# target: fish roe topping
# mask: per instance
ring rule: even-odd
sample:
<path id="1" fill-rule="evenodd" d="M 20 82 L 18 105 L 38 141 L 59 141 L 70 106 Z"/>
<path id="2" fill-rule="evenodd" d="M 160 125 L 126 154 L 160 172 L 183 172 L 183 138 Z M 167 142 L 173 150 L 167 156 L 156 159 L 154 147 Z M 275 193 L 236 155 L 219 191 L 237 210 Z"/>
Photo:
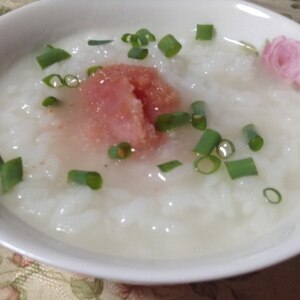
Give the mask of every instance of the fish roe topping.
<path id="1" fill-rule="evenodd" d="M 79 91 L 83 106 L 83 110 L 86 114 L 85 129 L 88 136 L 93 139 L 98 140 L 107 144 L 127 142 L 135 149 L 153 149 L 162 143 L 164 134 L 156 131 L 154 124 L 157 117 L 162 114 L 174 112 L 178 109 L 179 103 L 179 95 L 162 77 L 155 68 L 121 64 L 104 67 L 105 68 L 99 70 L 92 76 L 82 83 Z"/>

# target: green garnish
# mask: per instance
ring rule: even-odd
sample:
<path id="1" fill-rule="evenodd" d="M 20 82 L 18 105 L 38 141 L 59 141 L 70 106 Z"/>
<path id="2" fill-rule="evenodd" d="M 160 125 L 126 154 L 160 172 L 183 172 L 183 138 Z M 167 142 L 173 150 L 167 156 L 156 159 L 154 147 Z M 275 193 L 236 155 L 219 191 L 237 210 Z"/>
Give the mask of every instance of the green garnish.
<path id="1" fill-rule="evenodd" d="M 0 155 L 0 167 L 4 162 L 4 161 Z"/>
<path id="2" fill-rule="evenodd" d="M 171 160 L 173 161 L 169 161 L 158 165 L 157 166 L 160 170 L 160 171 L 164 172 L 168 172 L 172 170 L 177 167 L 181 166 L 183 164 L 180 161 L 176 160 Z"/>
<path id="3" fill-rule="evenodd" d="M 198 40 L 211 40 L 213 36 L 213 34 L 214 26 L 211 24 L 198 24 L 197 26 L 196 35 L 195 39 Z"/>
<path id="4" fill-rule="evenodd" d="M 99 45 L 103 45 L 113 42 L 113 40 L 88 40 L 88 45 L 93 46 Z"/>
<path id="5" fill-rule="evenodd" d="M 47 45 L 44 51 L 41 55 L 37 56 L 36 59 L 41 68 L 44 69 L 53 64 L 69 58 L 71 57 L 71 54 L 70 54 L 64 50 L 59 48 L 54 48 L 53 46 L 49 45 Z"/>
<path id="6" fill-rule="evenodd" d="M 134 47 L 130 49 L 128 53 L 128 57 L 130 58 L 142 60 L 146 58 L 148 54 L 148 49 L 142 48 Z"/>
<path id="7" fill-rule="evenodd" d="M 0 167 L 0 174 L 1 180 L 2 190 L 4 193 L 9 191 L 10 190 L 17 184 L 23 180 L 23 171 L 22 158 L 18 157 L 2 163 Z"/>
<path id="8" fill-rule="evenodd" d="M 230 157 L 235 151 L 235 149 L 234 144 L 230 141 L 226 139 L 222 139 L 218 144 L 216 148 L 217 153 L 222 159 L 226 159 Z"/>
<path id="9" fill-rule="evenodd" d="M 43 100 L 42 105 L 46 107 L 56 105 L 57 105 L 61 102 L 58 99 L 52 96 L 48 96 L 50 97 L 47 97 Z"/>
<path id="10" fill-rule="evenodd" d="M 196 101 L 191 104 L 191 108 L 192 112 L 191 120 L 192 126 L 196 129 L 201 130 L 205 130 L 207 126 L 207 123 L 205 111 L 205 105 L 203 101 Z"/>
<path id="11" fill-rule="evenodd" d="M 195 153 L 200 154 L 205 156 L 210 154 L 212 151 L 218 144 L 221 140 L 221 135 L 216 131 L 212 129 L 206 129 L 195 147 L 193 150 Z"/>
<path id="12" fill-rule="evenodd" d="M 263 146 L 264 142 L 263 138 L 259 135 L 254 125 L 252 124 L 248 124 L 243 128 L 243 132 L 247 141 L 248 144 L 251 150 L 255 151 L 259 151 Z"/>
<path id="13" fill-rule="evenodd" d="M 68 172 L 68 181 L 71 182 L 82 185 L 85 185 L 92 189 L 96 190 L 101 188 L 103 183 L 103 181 L 102 177 L 98 172 L 90 171 L 74 170 L 72 170 Z"/>
<path id="14" fill-rule="evenodd" d="M 280 203 L 282 201 L 282 197 L 279 191 L 274 188 L 268 187 L 263 190 L 263 195 L 266 201 L 270 202 L 268 203 L 276 204 Z"/>
<path id="15" fill-rule="evenodd" d="M 243 41 L 239 41 L 239 44 L 246 50 L 250 53 L 255 54 L 253 55 L 259 56 L 259 52 L 255 46 L 247 42 Z"/>
<path id="16" fill-rule="evenodd" d="M 131 43 L 132 47 L 138 47 L 145 46 L 149 44 L 149 42 L 154 41 L 156 40 L 155 36 L 147 29 L 145 28 L 143 28 L 139 30 L 134 34 L 128 33 L 123 34 L 123 35 L 121 38 L 122 41 L 126 43 Z"/>
<path id="17" fill-rule="evenodd" d="M 133 34 L 127 33 L 126 33 L 122 35 L 121 40 L 126 43 L 129 43 L 131 38 L 131 35 Z"/>
<path id="18" fill-rule="evenodd" d="M 151 42 L 152 41 L 156 41 L 156 39 L 154 35 L 147 29 L 145 28 L 143 28 L 139 30 L 136 33 L 136 34 L 138 37 L 142 45 L 148 45 L 149 41 Z"/>
<path id="19" fill-rule="evenodd" d="M 94 74 L 99 70 L 103 68 L 101 65 L 95 65 L 97 66 L 92 66 L 87 69 L 87 75 L 90 76 Z"/>
<path id="20" fill-rule="evenodd" d="M 207 175 L 211 174 L 215 172 L 219 169 L 221 164 L 221 160 L 217 157 L 212 155 L 205 155 L 207 156 L 203 156 L 195 160 L 194 165 L 194 170 L 198 172 Z"/>
<path id="21" fill-rule="evenodd" d="M 42 79 L 43 82 L 48 86 L 52 88 L 58 88 L 63 86 L 64 84 L 64 79 L 58 74 L 50 74 Z"/>
<path id="22" fill-rule="evenodd" d="M 190 119 L 190 117 L 188 113 L 184 112 L 174 112 L 176 113 L 163 114 L 158 116 L 155 122 L 155 126 L 156 130 L 164 132 L 167 131 L 171 130 L 189 123 Z"/>
<path id="23" fill-rule="evenodd" d="M 64 78 L 64 85 L 67 87 L 74 88 L 78 86 L 79 86 L 79 80 L 76 76 L 68 74 Z"/>
<path id="24" fill-rule="evenodd" d="M 139 39 L 138 35 L 135 34 L 131 34 L 130 37 L 130 42 L 133 48 L 137 47 L 138 49 L 138 47 L 146 45 L 147 43 L 146 44 L 142 41 Z"/>
<path id="25" fill-rule="evenodd" d="M 48 86 L 52 88 L 59 88 L 65 86 L 70 88 L 74 88 L 78 86 L 79 84 L 79 80 L 76 76 L 68 74 L 63 78 L 58 74 L 50 74 L 42 79 L 43 82 Z"/>
<path id="26" fill-rule="evenodd" d="M 226 161 L 225 164 L 226 167 L 230 177 L 233 179 L 248 176 L 258 175 L 254 160 L 251 158 L 248 158 L 239 160 L 231 161 Z"/>
<path id="27" fill-rule="evenodd" d="M 158 44 L 158 48 L 162 51 L 167 58 L 171 58 L 178 54 L 182 47 L 182 46 L 176 39 L 173 35 L 169 34 L 168 34 L 161 39 Z"/>
<path id="28" fill-rule="evenodd" d="M 132 47 L 129 51 L 128 53 L 128 57 L 130 58 L 137 59 L 141 60 L 146 58 L 148 55 L 148 49 L 141 47 L 148 45 L 150 41 L 155 41 L 156 39 L 154 35 L 147 29 L 143 28 L 139 30 L 134 34 L 128 33 L 123 34 L 121 38 L 122 41 L 126 43 L 130 43 Z"/>
<path id="29" fill-rule="evenodd" d="M 122 143 L 114 145 L 111 146 L 108 150 L 108 154 L 110 158 L 115 159 L 125 159 L 129 157 L 132 154 L 133 150 L 133 149 L 130 144 L 126 142 L 122 142 Z"/>

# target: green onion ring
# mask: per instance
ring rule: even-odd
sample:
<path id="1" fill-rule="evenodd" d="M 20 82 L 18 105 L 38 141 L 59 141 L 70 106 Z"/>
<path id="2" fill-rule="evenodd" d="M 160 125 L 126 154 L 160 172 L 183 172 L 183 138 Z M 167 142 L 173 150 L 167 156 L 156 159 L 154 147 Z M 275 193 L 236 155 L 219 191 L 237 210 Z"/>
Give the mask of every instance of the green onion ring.
<path id="1" fill-rule="evenodd" d="M 72 170 L 71 169 L 68 173 L 68 181 L 71 182 L 82 185 L 85 185 L 94 190 L 100 189 L 102 187 L 103 181 L 102 177 L 98 172 L 92 171 Z"/>
<path id="2" fill-rule="evenodd" d="M 113 159 L 125 159 L 129 157 L 132 153 L 134 151 L 130 144 L 126 142 L 122 142 L 122 143 L 114 145 L 111 146 L 108 150 L 108 156 Z"/>
<path id="3" fill-rule="evenodd" d="M 263 189 L 263 195 L 266 201 L 273 204 L 278 204 L 282 201 L 282 197 L 280 192 L 274 188 L 270 187 Z M 273 198 L 275 195 L 276 199 L 274 201 Z"/>
<path id="4" fill-rule="evenodd" d="M 208 155 L 200 157 L 194 161 L 194 167 L 195 171 L 207 175 L 214 173 L 220 168 L 221 164 L 221 160 L 217 157 L 213 155 Z M 204 165 L 204 164 L 208 164 L 208 163 L 212 165 L 208 170 L 205 170 Z"/>
<path id="5" fill-rule="evenodd" d="M 42 79 L 43 82 L 48 86 L 52 88 L 59 88 L 63 86 L 64 86 L 64 79 L 58 74 L 50 74 Z"/>
<path id="6" fill-rule="evenodd" d="M 66 76 L 65 74 L 64 81 L 64 85 L 67 87 L 71 88 L 75 88 L 79 86 L 79 80 L 76 76 L 68 74 Z"/>
<path id="7" fill-rule="evenodd" d="M 259 135 L 254 125 L 253 124 L 249 124 L 243 127 L 243 133 L 247 141 L 249 148 L 253 151 L 259 151 L 263 146 L 264 142 L 263 138 Z"/>

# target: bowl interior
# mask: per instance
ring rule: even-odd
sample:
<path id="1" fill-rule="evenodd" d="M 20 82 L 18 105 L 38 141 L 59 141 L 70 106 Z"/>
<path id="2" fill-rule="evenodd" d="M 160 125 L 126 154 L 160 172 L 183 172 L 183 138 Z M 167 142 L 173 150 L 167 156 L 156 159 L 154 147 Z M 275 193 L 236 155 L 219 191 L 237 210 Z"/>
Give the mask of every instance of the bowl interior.
<path id="1" fill-rule="evenodd" d="M 44 44 L 48 44 L 63 37 L 81 30 L 99 27 L 103 30 L 108 30 L 121 27 L 129 31 L 142 27 L 150 28 L 153 23 L 167 34 L 172 27 L 179 35 L 199 22 L 212 23 L 218 28 L 218 36 L 234 40 L 244 40 L 246 35 L 248 42 L 259 48 L 264 44 L 266 37 L 270 39 L 281 34 L 291 37 L 300 39 L 299 25 L 281 16 L 260 7 L 242 1 L 206 0 L 190 0 L 184 1 L 174 0 L 154 1 L 142 0 L 138 1 L 128 0 L 125 5 L 124 0 L 90 0 L 88 4 L 79 0 L 68 1 L 46 0 L 32 4 L 0 18 L 0 38 L 1 42 L 0 51 L 0 74 L 19 57 Z M 190 258 L 178 260 L 144 260 L 120 258 L 107 255 L 98 255 L 78 249 L 48 237 L 27 225 L 9 212 L 4 208 L 0 209 L 0 239 L 4 245 L 26 255 L 50 264 L 66 269 L 114 280 L 136 283 L 175 283 L 211 279 L 243 273 L 278 262 L 299 252 L 300 248 L 300 242 L 297 238 L 299 231 L 299 222 L 296 217 L 288 220 L 271 234 L 244 247 L 219 254 L 196 258 Z"/>

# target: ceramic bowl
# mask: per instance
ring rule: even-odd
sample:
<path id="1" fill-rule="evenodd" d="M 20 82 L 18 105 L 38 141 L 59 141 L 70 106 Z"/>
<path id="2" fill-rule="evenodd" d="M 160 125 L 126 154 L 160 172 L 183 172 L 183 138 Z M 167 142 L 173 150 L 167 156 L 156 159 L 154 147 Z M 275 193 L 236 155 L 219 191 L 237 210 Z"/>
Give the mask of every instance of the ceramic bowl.
<path id="1" fill-rule="evenodd" d="M 13 61 L 36 48 L 54 41 L 77 31 L 97 27 L 108 30 L 117 26 L 127 28 L 156 25 L 163 29 L 168 23 L 168 28 L 176 28 L 183 31 L 200 21 L 212 23 L 218 28 L 218 35 L 234 40 L 246 40 L 260 49 L 265 42 L 266 38 L 271 39 L 282 34 L 300 40 L 300 28 L 298 24 L 280 15 L 250 3 L 236 0 L 134 0 L 96 0 L 82 1 L 42 0 L 26 6 L 0 17 L 0 73 L 4 71 Z M 1 206 L 0 213 L 0 240 L 3 245 L 20 253 L 48 264 L 64 269 L 117 281 L 148 284 L 161 283 L 179 283 L 214 279 L 241 274 L 271 265 L 291 257 L 300 252 L 300 218 L 287 220 L 280 228 L 247 246 L 216 254 L 172 260 L 140 259 L 116 257 L 108 254 L 100 255 L 85 251 L 49 237 L 25 223 Z"/>

